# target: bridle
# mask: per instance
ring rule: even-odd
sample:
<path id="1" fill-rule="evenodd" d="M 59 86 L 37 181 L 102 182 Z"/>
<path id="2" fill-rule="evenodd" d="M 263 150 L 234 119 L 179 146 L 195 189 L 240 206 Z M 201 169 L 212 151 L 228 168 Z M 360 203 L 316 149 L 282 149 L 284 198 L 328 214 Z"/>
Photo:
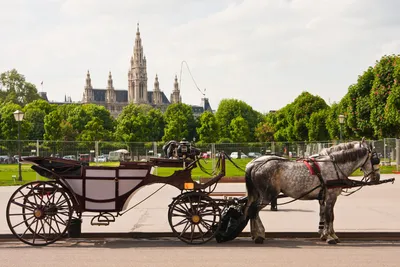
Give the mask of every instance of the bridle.
<path id="1" fill-rule="evenodd" d="M 373 173 L 373 174 L 377 174 L 375 173 L 380 170 L 379 166 L 376 170 L 374 167 L 375 165 L 379 165 L 380 164 L 380 160 L 376 152 L 377 151 L 371 150 L 373 149 L 368 148 L 368 155 L 366 159 L 362 165 L 361 164 L 360 170 L 364 172 L 364 168 L 365 164 L 370 160 L 372 170 L 368 173 L 366 174 L 364 173 L 364 178 L 367 177 Z"/>

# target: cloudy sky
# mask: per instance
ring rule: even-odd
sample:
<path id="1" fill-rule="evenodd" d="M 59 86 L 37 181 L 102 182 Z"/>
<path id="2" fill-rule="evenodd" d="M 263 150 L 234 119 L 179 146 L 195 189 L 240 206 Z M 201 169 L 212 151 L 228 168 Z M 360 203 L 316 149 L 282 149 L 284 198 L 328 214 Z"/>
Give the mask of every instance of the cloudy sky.
<path id="1" fill-rule="evenodd" d="M 156 0 L 0 0 L 0 73 L 15 68 L 41 90 L 40 82 L 44 82 L 43 89 L 52 101 L 64 101 L 64 95 L 71 96 L 73 101 L 81 101 L 83 92 L 86 70 L 90 70 L 93 87 L 106 89 L 108 72 L 112 72 L 115 89 L 126 89 L 129 64 L 132 55 L 137 22 L 139 22 L 143 46 L 148 65 L 148 89 L 153 90 L 154 77 L 158 73 L 161 89 L 169 96 L 173 88 L 174 76 L 180 77 L 182 60 L 187 62 L 198 85 L 202 90 L 206 87 L 206 95 L 210 100 L 212 107 L 216 109 L 221 99 L 234 98 L 242 100 L 261 112 L 278 109 L 293 101 L 303 90 L 321 96 L 328 104 L 339 101 L 346 93 L 349 85 L 356 82 L 358 76 L 384 54 L 400 54 L 400 1 L 394 0 Z M 195 105 L 200 104 L 201 94 L 194 85 L 184 65 L 181 78 L 181 91 L 183 102 Z"/>

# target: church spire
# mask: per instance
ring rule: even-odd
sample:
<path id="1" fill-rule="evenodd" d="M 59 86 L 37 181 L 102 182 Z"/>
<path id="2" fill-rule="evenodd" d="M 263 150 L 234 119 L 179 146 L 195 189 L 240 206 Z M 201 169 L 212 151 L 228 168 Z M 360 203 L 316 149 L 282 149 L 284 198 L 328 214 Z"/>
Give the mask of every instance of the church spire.
<path id="1" fill-rule="evenodd" d="M 109 71 L 108 81 L 108 85 L 107 89 L 113 89 L 113 81 L 111 73 L 111 71 Z"/>
<path id="2" fill-rule="evenodd" d="M 156 75 L 154 85 L 154 91 L 160 91 L 158 77 L 157 73 Z"/>
<path id="3" fill-rule="evenodd" d="M 86 88 L 90 88 L 91 90 L 92 86 L 91 83 L 91 79 L 89 69 L 87 72 L 86 83 L 85 89 Z"/>

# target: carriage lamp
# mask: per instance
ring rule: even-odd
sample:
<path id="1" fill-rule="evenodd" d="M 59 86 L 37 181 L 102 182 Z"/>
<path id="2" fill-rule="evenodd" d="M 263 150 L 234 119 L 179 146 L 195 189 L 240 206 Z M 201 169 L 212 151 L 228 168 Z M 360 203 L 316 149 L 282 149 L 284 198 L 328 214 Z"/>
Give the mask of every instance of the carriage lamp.
<path id="1" fill-rule="evenodd" d="M 345 116 L 341 114 L 337 117 L 339 118 L 340 130 L 340 143 L 342 140 L 342 126 L 344 123 Z"/>
<path id="2" fill-rule="evenodd" d="M 13 113 L 14 115 L 14 117 L 18 124 L 18 163 L 19 175 L 18 180 L 21 181 L 22 181 L 21 169 L 21 165 L 20 161 L 21 157 L 20 138 L 20 122 L 23 120 L 24 114 L 22 111 L 18 110 Z"/>

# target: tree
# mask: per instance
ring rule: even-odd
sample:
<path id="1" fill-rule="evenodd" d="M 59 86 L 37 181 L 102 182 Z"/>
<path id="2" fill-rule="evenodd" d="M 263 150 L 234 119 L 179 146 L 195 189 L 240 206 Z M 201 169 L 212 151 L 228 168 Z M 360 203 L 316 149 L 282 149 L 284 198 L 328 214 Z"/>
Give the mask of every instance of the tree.
<path id="1" fill-rule="evenodd" d="M 154 108 L 147 112 L 149 127 L 151 127 L 151 132 L 150 130 L 148 141 L 161 141 L 164 134 L 165 121 L 162 112 L 158 109 Z"/>
<path id="2" fill-rule="evenodd" d="M 206 143 L 216 143 L 219 137 L 219 126 L 215 117 L 213 113 L 209 111 L 206 111 L 200 116 L 199 121 L 200 127 L 197 128 L 197 133 L 199 136 L 201 142 Z"/>
<path id="3" fill-rule="evenodd" d="M 140 105 L 130 104 L 123 109 L 122 113 L 118 116 L 117 121 L 117 125 L 115 133 L 116 140 L 121 140 L 127 142 L 138 142 L 157 141 L 152 138 L 158 138 L 163 124 L 162 116 L 161 112 L 157 111 L 152 111 L 152 107 L 148 105 Z"/>
<path id="4" fill-rule="evenodd" d="M 397 91 L 399 90 L 400 72 L 400 57 L 393 55 L 391 56 L 383 56 L 379 62 L 378 61 L 374 67 L 374 74 L 375 76 L 372 89 L 370 95 L 371 116 L 370 121 L 374 130 L 374 134 L 377 138 L 390 137 L 397 137 L 400 133 L 399 127 L 396 123 L 397 120 L 395 114 L 398 110 L 398 102 L 397 98 L 398 96 Z M 389 98 L 392 92 L 394 92 L 393 96 Z"/>
<path id="5" fill-rule="evenodd" d="M 162 139 L 165 142 L 171 140 L 180 140 L 184 138 L 188 140 L 192 140 L 194 136 L 196 131 L 196 127 L 195 120 L 193 114 L 192 108 L 188 105 L 181 103 L 177 103 L 169 106 L 168 107 L 164 115 L 166 124 L 166 126 L 164 129 L 164 135 Z"/>
<path id="6" fill-rule="evenodd" d="M 259 123 L 263 120 L 262 114 L 258 112 L 253 110 L 252 107 L 247 104 L 243 101 L 234 99 L 223 99 L 220 103 L 216 112 L 215 116 L 219 125 L 221 138 L 231 138 L 230 134 L 231 132 L 230 125 L 232 120 L 238 117 L 242 117 L 248 123 L 249 133 L 247 134 L 249 141 L 255 141 L 255 129 Z"/>
<path id="7" fill-rule="evenodd" d="M 329 111 L 328 109 L 323 109 L 321 110 L 310 115 L 311 116 L 307 126 L 308 130 L 309 137 L 308 138 L 309 141 L 325 141 L 329 140 L 329 133 L 326 126 L 326 118 Z"/>
<path id="8" fill-rule="evenodd" d="M 24 106 L 29 103 L 40 98 L 35 85 L 26 81 L 24 76 L 18 73 L 16 69 L 11 70 L 0 74 L 0 88 L 2 92 L 0 95 L 0 100 L 3 102 L 11 102 L 19 105 L 23 107 Z"/>
<path id="9" fill-rule="evenodd" d="M 313 125 L 309 123 L 311 115 L 315 112 L 319 112 L 320 110 L 329 109 L 329 107 L 321 97 L 313 95 L 307 92 L 302 92 L 295 100 L 276 112 L 276 115 L 274 115 L 274 119 L 276 122 L 274 126 L 275 131 L 274 136 L 275 141 L 304 141 L 309 140 L 309 127 Z"/>
<path id="10" fill-rule="evenodd" d="M 29 130 L 27 138 L 30 140 L 43 140 L 45 131 L 44 128 L 44 120 L 45 116 L 57 108 L 57 106 L 49 103 L 43 99 L 39 99 L 32 102 L 26 105 L 23 110 L 25 113 L 24 119 L 29 122 L 30 126 L 30 130 Z"/>
<path id="11" fill-rule="evenodd" d="M 250 131 L 249 130 L 249 126 L 246 120 L 243 118 L 239 116 L 232 120 L 230 124 L 230 136 L 232 137 L 232 141 L 236 143 L 240 143 L 247 142 L 249 138 Z"/>

